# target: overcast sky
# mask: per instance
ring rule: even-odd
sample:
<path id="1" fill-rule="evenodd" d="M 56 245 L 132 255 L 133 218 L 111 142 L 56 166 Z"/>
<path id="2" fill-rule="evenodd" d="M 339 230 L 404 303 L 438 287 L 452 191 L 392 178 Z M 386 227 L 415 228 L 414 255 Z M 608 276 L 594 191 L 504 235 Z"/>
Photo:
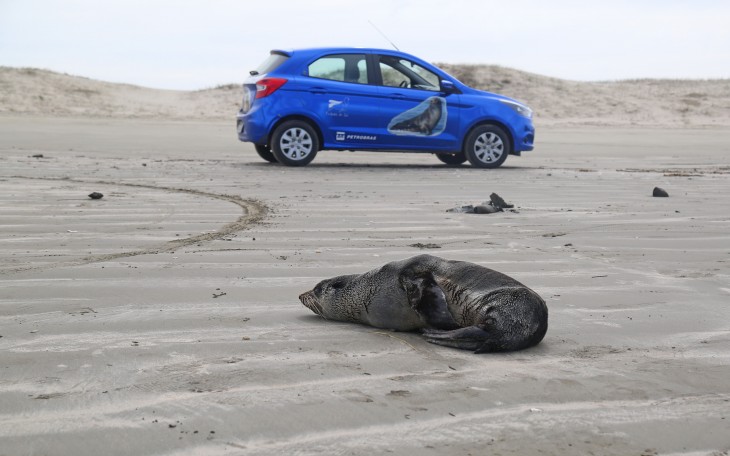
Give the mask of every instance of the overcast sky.
<path id="1" fill-rule="evenodd" d="M 390 44 L 368 23 L 369 19 L 401 49 L 432 62 L 497 64 L 546 75 L 575 80 L 599 80 L 637 78 L 730 78 L 730 0 L 614 0 L 601 2 L 585 0 L 301 0 L 0 0 L 0 66 L 37 67 L 104 80 L 173 89 L 199 89 L 227 83 L 239 83 L 267 56 L 270 49 L 339 45 L 388 48 Z"/>

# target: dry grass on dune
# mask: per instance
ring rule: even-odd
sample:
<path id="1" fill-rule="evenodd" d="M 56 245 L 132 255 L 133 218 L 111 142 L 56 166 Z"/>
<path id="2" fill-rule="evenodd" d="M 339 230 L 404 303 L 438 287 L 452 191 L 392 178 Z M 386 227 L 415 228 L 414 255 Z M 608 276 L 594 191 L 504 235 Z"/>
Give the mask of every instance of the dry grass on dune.
<path id="1" fill-rule="evenodd" d="M 536 111 L 536 124 L 557 125 L 631 125 L 680 127 L 703 126 L 730 126 L 730 80 L 633 80 L 609 82 L 581 82 L 558 79 L 493 65 L 441 64 L 442 68 L 472 87 L 502 94 L 524 101 Z M 231 84 L 198 91 L 181 91 L 153 89 L 130 85 L 105 82 L 38 69 L 0 67 L 0 113 L 87 117 L 193 119 L 230 119 L 237 111 L 241 97 L 240 84 Z"/>

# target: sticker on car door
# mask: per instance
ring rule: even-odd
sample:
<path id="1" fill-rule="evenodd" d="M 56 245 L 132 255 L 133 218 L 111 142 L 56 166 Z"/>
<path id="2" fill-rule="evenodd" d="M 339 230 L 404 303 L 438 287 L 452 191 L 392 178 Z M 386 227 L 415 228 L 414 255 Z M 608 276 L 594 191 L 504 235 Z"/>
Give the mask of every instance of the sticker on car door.
<path id="1" fill-rule="evenodd" d="M 413 108 L 399 114 L 392 119 L 388 126 L 388 132 L 397 135 L 428 136 L 435 136 L 442 133 L 445 130 L 447 118 L 447 104 L 445 98 L 434 96 L 426 99 Z"/>
<path id="2" fill-rule="evenodd" d="M 341 100 L 333 99 L 328 99 L 328 107 L 326 115 L 330 117 L 349 117 L 349 107 L 350 101 L 349 97 L 345 97 Z"/>

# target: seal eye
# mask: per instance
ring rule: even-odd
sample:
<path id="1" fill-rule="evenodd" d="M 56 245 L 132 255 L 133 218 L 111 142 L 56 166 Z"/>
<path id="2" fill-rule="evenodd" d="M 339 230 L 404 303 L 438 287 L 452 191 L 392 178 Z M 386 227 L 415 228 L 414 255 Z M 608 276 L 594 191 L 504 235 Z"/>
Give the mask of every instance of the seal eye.
<path id="1" fill-rule="evenodd" d="M 344 287 L 345 286 L 345 282 L 343 281 L 335 281 L 329 286 L 333 289 L 340 289 Z"/>

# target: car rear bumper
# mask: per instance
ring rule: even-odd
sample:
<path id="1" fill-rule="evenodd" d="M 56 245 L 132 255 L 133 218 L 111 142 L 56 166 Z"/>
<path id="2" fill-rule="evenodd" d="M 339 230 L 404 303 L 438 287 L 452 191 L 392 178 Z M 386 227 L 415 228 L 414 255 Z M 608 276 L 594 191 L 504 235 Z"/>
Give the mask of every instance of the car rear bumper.
<path id="1" fill-rule="evenodd" d="M 250 142 L 258 144 L 265 144 L 267 141 L 268 127 L 265 122 L 260 109 L 252 109 L 245 113 L 240 110 L 237 116 L 237 129 L 239 141 Z"/>

